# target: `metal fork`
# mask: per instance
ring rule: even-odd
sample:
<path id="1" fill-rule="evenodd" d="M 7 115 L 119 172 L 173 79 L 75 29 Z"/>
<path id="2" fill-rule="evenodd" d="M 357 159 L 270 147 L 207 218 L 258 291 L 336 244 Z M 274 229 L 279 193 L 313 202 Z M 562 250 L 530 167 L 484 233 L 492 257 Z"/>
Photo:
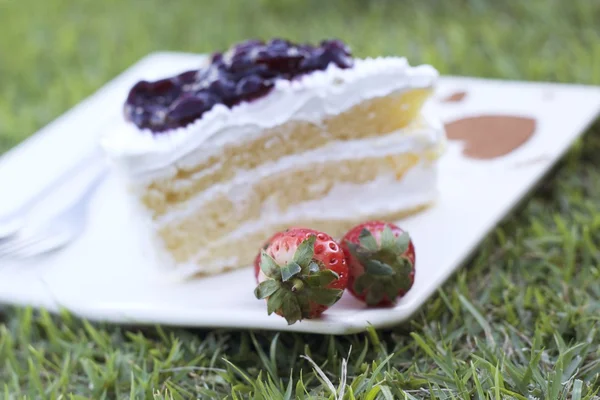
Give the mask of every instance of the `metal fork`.
<path id="1" fill-rule="evenodd" d="M 96 190 L 108 174 L 108 167 L 103 167 L 100 171 L 95 174 L 81 194 L 71 205 L 45 223 L 40 227 L 32 232 L 27 234 L 19 234 L 8 239 L 0 241 L 0 258 L 23 258 L 32 257 L 60 249 L 75 240 L 84 231 L 87 221 L 88 208 Z"/>
<path id="2" fill-rule="evenodd" d="M 99 149 L 94 149 L 91 153 L 82 158 L 74 165 L 56 179 L 48 184 L 39 192 L 23 204 L 16 210 L 6 215 L 0 215 L 0 243 L 16 235 L 26 223 L 27 216 L 38 206 L 45 201 L 47 197 L 53 193 L 57 188 L 74 177 L 74 175 L 97 160 L 101 159 L 101 153 Z"/>

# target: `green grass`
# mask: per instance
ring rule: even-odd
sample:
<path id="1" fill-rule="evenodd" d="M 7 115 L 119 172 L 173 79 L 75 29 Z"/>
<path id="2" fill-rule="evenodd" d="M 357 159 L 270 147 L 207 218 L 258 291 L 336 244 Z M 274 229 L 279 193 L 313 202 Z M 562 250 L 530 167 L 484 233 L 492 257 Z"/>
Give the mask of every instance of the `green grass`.
<path id="1" fill-rule="evenodd" d="M 5 308 L 0 315 L 0 398 L 82 398 L 230 399 L 337 398 L 345 391 L 345 399 L 597 399 L 600 388 L 600 125 L 596 125 L 571 151 L 528 202 L 487 238 L 471 261 L 424 306 L 411 323 L 393 329 L 340 337 L 264 332 L 204 331 L 162 328 L 144 329 L 91 324 L 64 313 L 59 317 L 23 308 Z M 413 63 L 430 62 L 445 74 L 600 84 L 600 2 L 589 0 L 531 0 L 525 1 L 437 0 L 411 1 L 312 0 L 213 1 L 134 1 L 0 0 L 0 153 L 10 148 L 93 92 L 145 54 L 158 50 L 206 52 L 250 36 L 266 37 L 281 35 L 300 40 L 317 40 L 324 36 L 339 36 L 350 43 L 358 55 L 405 54 Z"/>

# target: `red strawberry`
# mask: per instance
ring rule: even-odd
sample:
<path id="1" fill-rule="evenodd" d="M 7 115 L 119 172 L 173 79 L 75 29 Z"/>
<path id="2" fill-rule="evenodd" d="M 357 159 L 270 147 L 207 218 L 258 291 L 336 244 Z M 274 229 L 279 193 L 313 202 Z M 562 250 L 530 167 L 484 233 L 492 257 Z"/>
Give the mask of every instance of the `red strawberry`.
<path id="1" fill-rule="evenodd" d="M 408 234 L 394 224 L 378 221 L 369 221 L 353 228 L 341 239 L 342 247 L 346 256 L 350 272 L 348 288 L 353 295 L 371 306 L 386 306 L 393 305 L 398 297 L 402 297 L 412 286 L 414 282 L 415 266 L 415 251 L 413 243 Z"/>
<path id="2" fill-rule="evenodd" d="M 279 231 L 272 235 L 269 239 L 265 241 L 261 249 L 257 254 L 254 261 L 254 271 L 255 277 L 258 281 L 258 277 L 261 270 L 260 265 L 262 250 L 267 250 L 272 241 L 277 237 L 285 233 L 285 231 Z M 289 228 L 292 229 L 297 229 L 295 228 Z M 302 228 L 297 228 L 300 229 Z"/>
<path id="3" fill-rule="evenodd" d="M 329 235 L 315 230 L 304 228 L 292 228 L 274 235 L 260 252 L 259 270 L 257 276 L 258 285 L 254 295 L 259 299 L 267 299 L 268 314 L 276 313 L 284 317 L 289 325 L 301 320 L 316 318 L 341 298 L 348 281 L 348 268 L 343 250 Z"/>

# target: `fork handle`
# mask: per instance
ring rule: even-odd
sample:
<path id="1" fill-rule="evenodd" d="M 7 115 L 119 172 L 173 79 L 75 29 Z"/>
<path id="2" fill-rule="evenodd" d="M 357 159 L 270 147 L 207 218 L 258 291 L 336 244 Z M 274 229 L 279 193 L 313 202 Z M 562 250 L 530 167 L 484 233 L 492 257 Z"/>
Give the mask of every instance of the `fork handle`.
<path id="1" fill-rule="evenodd" d="M 42 190 L 29 199 L 14 211 L 10 213 L 12 215 L 21 217 L 26 215 L 39 204 L 46 200 L 48 196 L 52 194 L 56 189 L 64 184 L 80 173 L 82 169 L 86 169 L 102 160 L 101 155 L 101 151 L 97 146 L 93 151 L 89 153 L 57 178 L 42 188 Z"/>

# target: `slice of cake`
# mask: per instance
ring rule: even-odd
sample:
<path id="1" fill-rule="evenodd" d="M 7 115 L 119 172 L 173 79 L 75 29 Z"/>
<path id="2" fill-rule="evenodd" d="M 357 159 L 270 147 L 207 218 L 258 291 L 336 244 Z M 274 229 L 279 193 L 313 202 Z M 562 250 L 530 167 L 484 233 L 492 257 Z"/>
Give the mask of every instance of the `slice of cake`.
<path id="1" fill-rule="evenodd" d="M 275 39 L 265 43 L 253 40 L 236 45 L 224 53 L 215 53 L 204 67 L 154 82 L 140 81 L 132 88 L 124 106 L 126 120 L 122 128 L 109 132 L 102 144 L 124 177 L 145 223 L 144 229 L 166 269 L 183 276 L 217 273 L 251 264 L 257 250 L 274 231 L 300 225 L 327 232 L 337 238 L 356 223 L 369 219 L 396 220 L 428 207 L 436 198 L 436 163 L 445 145 L 445 133 L 439 120 L 423 115 L 422 108 L 432 91 L 439 73 L 429 65 L 411 67 L 403 57 L 355 59 L 345 44 L 337 40 L 326 40 L 315 46 Z"/>

